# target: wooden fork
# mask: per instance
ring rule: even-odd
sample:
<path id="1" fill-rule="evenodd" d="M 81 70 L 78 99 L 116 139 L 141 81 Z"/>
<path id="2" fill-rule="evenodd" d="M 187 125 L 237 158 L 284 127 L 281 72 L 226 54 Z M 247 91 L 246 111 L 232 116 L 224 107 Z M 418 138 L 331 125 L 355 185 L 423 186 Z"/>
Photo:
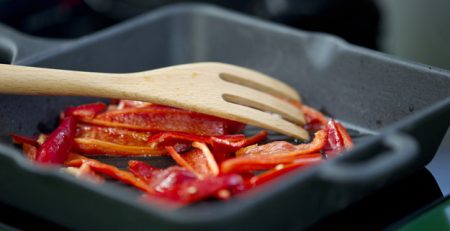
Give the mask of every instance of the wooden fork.
<path id="1" fill-rule="evenodd" d="M 274 131 L 305 140 L 309 139 L 308 133 L 300 125 L 305 125 L 305 118 L 300 110 L 282 98 L 293 100 L 300 100 L 298 93 L 286 84 L 261 73 L 242 67 L 221 63 L 206 62 L 180 65 L 147 71 L 123 74 L 101 73 L 73 71 L 19 66 L 0 64 L 0 93 L 13 94 L 44 95 L 86 96 L 137 100 L 172 106 L 241 122 Z"/>

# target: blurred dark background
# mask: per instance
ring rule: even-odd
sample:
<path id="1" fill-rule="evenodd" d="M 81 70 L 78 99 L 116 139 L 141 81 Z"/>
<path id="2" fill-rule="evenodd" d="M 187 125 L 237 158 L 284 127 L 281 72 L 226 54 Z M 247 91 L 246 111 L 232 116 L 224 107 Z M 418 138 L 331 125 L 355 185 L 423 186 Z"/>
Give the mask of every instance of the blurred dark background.
<path id="1" fill-rule="evenodd" d="M 37 1 L 29 0 L 0 0 L 0 21 L 28 34 L 46 37 L 73 38 L 88 34 L 140 14 L 167 4 L 191 1 L 169 0 L 41 0 Z M 377 38 L 379 33 L 380 15 L 378 7 L 373 1 L 365 0 L 248 0 L 212 0 L 195 2 L 205 2 L 218 5 L 266 19 L 282 23 L 294 27 L 312 31 L 320 31 L 337 35 L 352 43 L 378 50 Z"/>

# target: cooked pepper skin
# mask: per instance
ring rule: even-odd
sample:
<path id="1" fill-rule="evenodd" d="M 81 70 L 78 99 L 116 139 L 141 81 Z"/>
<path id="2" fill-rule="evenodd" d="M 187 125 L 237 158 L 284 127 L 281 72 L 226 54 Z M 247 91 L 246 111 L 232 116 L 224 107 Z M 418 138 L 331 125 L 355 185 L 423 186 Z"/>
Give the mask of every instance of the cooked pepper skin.
<path id="1" fill-rule="evenodd" d="M 87 165 L 96 173 L 105 175 L 122 182 L 133 186 L 139 189 L 144 192 L 153 192 L 152 188 L 151 188 L 145 183 L 141 180 L 133 175 L 132 173 L 122 170 L 121 170 L 114 166 L 100 162 L 100 161 L 92 159 L 76 154 L 70 154 L 69 158 L 63 163 L 67 166 L 74 167 L 80 167 L 83 165 Z"/>
<path id="2" fill-rule="evenodd" d="M 92 119 L 83 119 L 84 122 L 103 126 L 127 128 L 127 129 L 154 132 L 168 131 L 183 132 L 199 135 L 216 136 L 236 133 L 242 130 L 245 126 L 244 124 L 237 122 L 212 116 L 194 112 L 176 108 L 159 105 L 152 105 L 140 108 L 127 108 L 120 110 L 113 110 L 102 113 L 99 114 Z"/>
<path id="3" fill-rule="evenodd" d="M 98 113 L 105 111 L 107 107 L 105 103 L 100 102 L 95 103 L 85 104 L 73 107 L 68 107 L 64 112 L 61 117 L 73 116 L 78 118 L 91 119 L 95 117 Z"/>
<path id="4" fill-rule="evenodd" d="M 74 138 L 76 134 L 76 121 L 73 116 L 65 117 L 58 127 L 48 136 L 45 142 L 41 145 L 37 151 L 36 156 L 36 160 L 38 163 L 51 164 L 62 164 L 67 158 L 69 154 L 74 141 Z"/>
<path id="5" fill-rule="evenodd" d="M 327 139 L 327 134 L 322 130 L 315 133 L 315 137 L 311 143 L 295 145 L 282 141 L 277 141 L 258 146 L 256 145 L 248 146 L 237 151 L 237 157 L 228 159 L 221 164 L 221 171 L 224 173 L 249 171 L 270 169 L 279 164 L 288 164 L 295 161 L 303 161 L 304 165 L 314 164 L 322 161 L 322 155 L 318 152 L 325 146 Z"/>
<path id="6" fill-rule="evenodd" d="M 323 129 L 326 127 L 328 121 L 324 114 L 320 112 L 313 108 L 306 105 L 301 105 L 300 109 L 303 111 L 307 123 L 304 128 L 311 131 L 315 131 Z"/>
<path id="7" fill-rule="evenodd" d="M 335 121 L 334 119 L 330 119 L 327 124 L 325 130 L 327 134 L 327 143 L 324 148 L 324 153 L 330 156 L 332 156 L 340 154 L 349 149 L 353 147 L 353 144 L 351 139 L 347 131 L 346 130 L 340 123 Z"/>
<path id="8" fill-rule="evenodd" d="M 243 184 L 243 180 L 241 176 L 236 174 L 229 174 L 218 176 L 209 176 L 200 179 L 193 173 L 185 168 L 177 166 L 173 166 L 165 169 L 157 169 L 152 166 L 139 161 L 129 161 L 129 170 L 138 177 L 143 180 L 152 188 L 152 192 L 148 193 L 146 197 L 149 201 L 156 200 L 163 200 L 167 202 L 182 205 L 190 204 L 211 197 L 216 197 L 221 190 L 231 190 Z"/>

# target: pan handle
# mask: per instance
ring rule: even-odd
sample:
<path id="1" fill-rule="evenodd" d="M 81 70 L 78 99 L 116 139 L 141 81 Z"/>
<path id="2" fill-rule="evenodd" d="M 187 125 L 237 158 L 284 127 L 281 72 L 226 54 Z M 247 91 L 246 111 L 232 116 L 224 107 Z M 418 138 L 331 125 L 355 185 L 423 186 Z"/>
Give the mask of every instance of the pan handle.
<path id="1" fill-rule="evenodd" d="M 416 140 L 407 134 L 401 133 L 396 133 L 394 134 L 390 134 L 377 140 L 374 146 L 379 146 L 380 142 L 386 150 L 370 156 L 371 157 L 356 161 L 348 158 L 338 158 L 330 161 L 324 165 L 320 172 L 322 178 L 335 182 L 344 183 L 356 183 L 354 184 L 369 182 L 391 176 L 399 169 L 406 167 L 419 155 L 419 146 Z"/>
<path id="2" fill-rule="evenodd" d="M 45 53 L 45 51 L 59 47 L 63 44 L 68 42 L 66 40 L 58 39 L 54 39 L 40 38 L 27 35 L 5 25 L 0 23 L 0 63 L 13 64 L 20 64 L 25 62 L 29 59 L 37 58 Z"/>

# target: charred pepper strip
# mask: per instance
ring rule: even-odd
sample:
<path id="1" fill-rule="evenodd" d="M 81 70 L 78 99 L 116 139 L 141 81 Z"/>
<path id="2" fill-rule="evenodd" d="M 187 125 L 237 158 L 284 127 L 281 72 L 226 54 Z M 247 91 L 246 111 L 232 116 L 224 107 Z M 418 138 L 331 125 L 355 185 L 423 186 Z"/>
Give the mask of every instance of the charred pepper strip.
<path id="1" fill-rule="evenodd" d="M 194 149 L 182 155 L 175 150 L 172 146 L 167 146 L 166 149 L 170 156 L 181 166 L 185 168 L 195 174 L 198 178 L 202 178 L 204 174 L 208 172 L 206 161 L 204 157 L 205 156 L 200 155 L 201 151 L 201 150 L 197 149 Z"/>
<path id="2" fill-rule="evenodd" d="M 148 141 L 152 134 L 148 132 L 143 132 L 133 131 L 121 128 L 105 127 L 83 124 L 78 124 L 77 137 L 75 140 L 75 150 L 81 153 L 97 155 L 100 154 L 115 156 L 158 156 L 166 154 L 164 147 L 155 142 Z M 190 143 L 186 142 L 181 142 L 174 145 L 178 151 L 185 150 L 190 147 Z"/>
<path id="3" fill-rule="evenodd" d="M 245 140 L 237 141 L 232 141 L 220 139 L 213 137 L 211 138 L 212 142 L 211 146 L 215 157 L 217 162 L 221 163 L 228 158 L 234 153 L 241 148 L 258 143 L 266 139 L 268 134 L 267 131 L 263 130 L 253 136 L 243 139 Z"/>
<path id="4" fill-rule="evenodd" d="M 166 153 L 164 149 L 159 147 L 156 145 L 141 146 L 123 145 L 104 141 L 95 139 L 81 138 L 75 138 L 75 142 L 74 149 L 79 152 L 89 155 L 96 155 L 101 154 L 111 156 L 160 156 Z M 184 146 L 179 149 L 185 149 Z"/>
<path id="5" fill-rule="evenodd" d="M 137 177 L 138 177 L 147 182 L 150 182 L 161 170 L 162 169 L 156 168 L 141 161 L 131 160 L 128 163 L 128 169 Z"/>
<path id="6" fill-rule="evenodd" d="M 135 177 L 132 173 L 125 171 L 119 169 L 114 166 L 106 164 L 96 160 L 72 154 L 71 159 L 65 162 L 65 166 L 76 167 L 80 167 L 84 164 L 88 165 L 93 171 L 97 173 L 106 175 L 112 178 L 125 183 L 132 185 L 137 188 L 145 192 L 153 192 L 153 190 L 143 181 Z"/>
<path id="7" fill-rule="evenodd" d="M 148 142 L 156 142 L 162 145 L 169 146 L 166 144 L 177 143 L 175 142 L 185 141 L 189 141 L 193 142 L 194 141 L 206 143 L 211 144 L 213 138 L 217 139 L 224 140 L 231 142 L 241 141 L 246 139 L 244 135 L 240 134 L 224 135 L 218 136 L 214 136 L 196 135 L 188 133 L 182 132 L 161 132 L 149 137 Z"/>
<path id="8" fill-rule="evenodd" d="M 61 164 L 65 161 L 68 156 L 73 143 L 74 138 L 76 133 L 76 124 L 75 119 L 71 116 L 64 118 L 60 125 L 51 133 L 43 144 L 39 148 L 36 154 L 36 161 L 40 163 L 57 164 Z"/>
<path id="9" fill-rule="evenodd" d="M 95 117 L 95 115 L 106 110 L 107 106 L 103 103 L 102 102 L 99 102 L 95 103 L 85 104 L 73 107 L 68 107 L 64 112 L 62 116 L 62 117 L 73 116 L 80 118 L 91 119 Z"/>
<path id="10" fill-rule="evenodd" d="M 189 182 L 197 179 L 197 176 L 190 171 L 182 167 L 176 166 L 169 167 L 165 169 L 159 169 L 140 161 L 129 161 L 128 165 L 130 172 L 140 179 L 145 182 L 147 186 L 152 190 L 147 192 L 153 195 L 157 194 L 161 194 L 168 190 L 171 190 L 175 185 L 183 183 L 187 181 Z"/>
<path id="11" fill-rule="evenodd" d="M 323 155 L 319 153 L 312 153 L 308 154 L 303 154 L 297 156 L 293 155 L 284 156 L 286 155 L 264 156 L 246 156 L 229 159 L 225 161 L 221 164 L 221 172 L 224 173 L 241 172 L 263 170 L 267 170 L 275 167 L 280 164 L 287 164 L 291 163 L 295 161 L 304 166 L 310 165 L 314 165 L 320 163 L 323 159 Z"/>
<path id="12" fill-rule="evenodd" d="M 206 144 L 198 142 L 193 142 L 193 147 L 197 148 L 183 154 L 179 154 L 173 147 L 166 147 L 167 151 L 178 164 L 183 167 L 191 171 L 195 174 L 201 179 L 203 179 L 207 176 L 217 176 L 219 173 L 219 168 L 215 159 L 213 155 L 209 149 Z"/>
<path id="13" fill-rule="evenodd" d="M 142 179 L 146 179 L 146 181 L 153 189 L 153 191 L 148 198 L 150 200 L 156 199 L 160 200 L 162 199 L 173 203 L 182 204 L 188 204 L 211 197 L 216 197 L 219 191 L 237 187 L 243 183 L 242 177 L 236 174 L 232 174 L 220 176 L 210 176 L 203 179 L 199 179 L 191 172 L 182 167 L 174 166 L 161 170 L 156 171 L 152 166 L 135 160 L 129 170 Z"/>
<path id="14" fill-rule="evenodd" d="M 245 125 L 241 123 L 216 117 L 203 114 L 175 108 L 160 106 L 153 106 L 155 107 L 136 108 L 132 108 L 120 110 L 114 110 L 99 114 L 93 119 L 84 119 L 83 122 L 105 126 L 126 128 L 136 130 L 156 132 L 157 131 L 174 131 L 185 132 L 200 135 L 208 135 L 213 136 L 236 133 L 243 129 Z"/>
<path id="15" fill-rule="evenodd" d="M 349 134 L 342 124 L 338 122 L 336 122 L 336 128 L 342 139 L 345 150 L 349 150 L 350 149 L 354 146 L 350 135 Z"/>
<path id="16" fill-rule="evenodd" d="M 35 146 L 39 146 L 39 144 L 37 140 L 37 138 L 33 137 L 24 136 L 15 134 L 11 134 L 12 141 L 16 144 L 23 145 L 23 144 L 27 144 Z"/>
<path id="17" fill-rule="evenodd" d="M 148 142 L 156 142 L 160 144 L 165 146 L 169 146 L 171 144 L 182 141 L 187 141 L 194 142 L 192 141 L 205 142 L 210 142 L 211 136 L 197 135 L 192 134 L 183 132 L 161 132 L 149 137 Z"/>
<path id="18" fill-rule="evenodd" d="M 239 150 L 240 156 L 226 160 L 221 165 L 221 170 L 223 173 L 247 171 L 269 169 L 279 164 L 286 164 L 295 161 L 302 161 L 306 164 L 313 164 L 322 161 L 322 155 L 318 152 L 325 146 L 327 135 L 324 131 L 317 131 L 312 142 L 308 144 L 303 144 L 295 145 L 282 141 L 275 141 L 261 146 L 253 145 Z"/>
<path id="19" fill-rule="evenodd" d="M 320 163 L 320 161 L 316 162 L 311 162 L 307 163 L 302 159 L 297 160 L 299 161 L 294 161 L 288 164 L 279 164 L 277 165 L 272 169 L 260 174 L 254 176 L 249 179 L 249 183 L 254 187 L 273 180 L 278 178 L 279 177 L 296 169 L 298 169 L 302 167 L 309 166 L 319 163 Z"/>
<path id="20" fill-rule="evenodd" d="M 100 140 L 104 141 L 123 145 L 142 146 L 148 146 L 149 142 L 148 139 L 153 135 L 148 132 L 141 132 L 133 131 L 125 129 L 110 127 L 105 127 L 83 124 L 77 124 L 77 138 L 84 138 Z"/>
<path id="21" fill-rule="evenodd" d="M 155 143 L 158 147 L 174 146 L 178 152 L 182 152 L 188 149 L 194 141 L 211 144 L 214 137 L 212 136 L 207 136 L 197 135 L 181 132 L 162 132 L 154 135 L 149 138 L 148 142 Z M 217 136 L 218 139 L 230 140 L 231 141 L 244 140 L 245 136 L 241 134 L 234 134 L 232 135 L 227 135 Z"/>
<path id="22" fill-rule="evenodd" d="M 163 191 L 166 187 L 170 187 L 174 184 L 197 179 L 197 178 L 194 174 L 183 167 L 177 166 L 173 166 L 163 169 L 159 169 L 141 161 L 132 160 L 128 162 L 128 167 L 130 171 L 137 177 L 146 182 L 150 187 L 155 189 L 158 191 Z"/>
<path id="23" fill-rule="evenodd" d="M 88 154 L 105 154 L 115 156 L 155 156 L 162 155 L 166 153 L 164 146 L 174 146 L 177 151 L 184 151 L 189 147 L 192 141 L 206 142 L 207 143 L 219 142 L 233 147 L 233 152 L 242 146 L 265 138 L 267 132 L 262 132 L 252 137 L 246 139 L 243 134 L 224 135 L 215 137 L 196 135 L 179 132 L 164 132 L 153 135 L 147 132 L 140 132 L 119 128 L 102 127 L 93 125 L 79 124 L 75 141 L 75 147 L 77 151 Z"/>
<path id="24" fill-rule="evenodd" d="M 198 179 L 177 184 L 173 185 L 173 187 L 168 188 L 164 192 L 158 193 L 159 197 L 173 202 L 185 205 L 202 200 L 213 197 L 217 198 L 217 196 L 221 191 L 236 187 L 239 185 L 243 184 L 242 177 L 236 174 L 227 174 L 229 175 L 215 176 L 210 176 L 203 179 Z M 219 197 L 225 199 L 228 197 Z"/>
<path id="25" fill-rule="evenodd" d="M 240 148 L 252 144 L 259 142 L 263 140 L 267 137 L 267 131 L 261 131 L 253 136 L 247 138 L 242 134 L 238 134 L 215 136 L 206 136 L 196 135 L 180 132 L 164 132 L 158 133 L 150 137 L 148 141 L 156 143 L 160 146 L 174 146 L 182 144 L 186 144 L 186 141 L 193 142 L 200 142 L 205 143 L 211 145 L 214 156 L 219 163 L 226 158 L 229 154 L 233 153 Z M 178 152 L 183 151 L 179 149 L 181 148 L 176 148 Z"/>
<path id="26" fill-rule="evenodd" d="M 28 159 L 34 161 L 36 160 L 37 146 L 32 145 L 27 143 L 24 143 L 22 146 L 22 150 L 25 155 L 27 158 Z"/>
<path id="27" fill-rule="evenodd" d="M 325 129 L 328 138 L 327 139 L 327 143 L 324 148 L 324 153 L 328 155 L 335 155 L 341 153 L 345 150 L 344 143 L 341 135 L 337 128 L 336 122 L 332 119 L 330 120 L 329 120 Z"/>
<path id="28" fill-rule="evenodd" d="M 253 136 L 246 138 L 245 141 L 242 146 L 243 147 L 255 144 L 260 142 L 266 139 L 268 135 L 268 132 L 264 130 L 262 130 Z"/>
<path id="29" fill-rule="evenodd" d="M 193 142 L 192 145 L 193 147 L 197 148 L 202 151 L 201 153 L 205 158 L 209 171 L 208 170 L 208 175 L 210 174 L 214 176 L 217 176 L 219 173 L 219 168 L 215 159 L 213 155 L 206 144 L 205 143 L 197 142 Z"/>
<path id="30" fill-rule="evenodd" d="M 322 113 L 311 107 L 302 104 L 301 109 L 304 114 L 307 124 L 306 122 L 305 128 L 308 130 L 320 130 L 325 128 L 328 121 L 328 119 Z"/>
<path id="31" fill-rule="evenodd" d="M 264 130 L 263 130 L 253 136 L 237 141 L 218 138 L 219 137 L 211 137 L 211 141 L 210 144 L 212 144 L 216 149 L 219 148 L 223 148 L 228 149 L 229 152 L 234 152 L 241 148 L 251 145 L 255 144 L 262 141 L 267 138 L 268 132 Z"/>
<path id="32" fill-rule="evenodd" d="M 306 154 L 311 153 L 318 152 L 326 145 L 327 134 L 322 130 L 315 133 L 313 141 L 309 143 L 295 145 L 288 142 L 282 141 L 275 141 L 262 145 L 256 145 L 248 146 L 237 151 L 235 156 L 266 156 L 285 155 L 285 156 Z"/>

